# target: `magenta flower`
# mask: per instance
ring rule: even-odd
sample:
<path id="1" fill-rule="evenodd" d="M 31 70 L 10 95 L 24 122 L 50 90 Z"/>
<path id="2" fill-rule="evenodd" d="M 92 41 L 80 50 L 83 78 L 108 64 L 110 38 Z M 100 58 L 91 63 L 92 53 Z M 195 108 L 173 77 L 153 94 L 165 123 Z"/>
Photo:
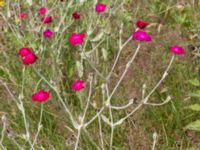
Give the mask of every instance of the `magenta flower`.
<path id="1" fill-rule="evenodd" d="M 18 54 L 22 57 L 23 57 L 31 53 L 32 53 L 30 49 L 31 48 L 25 47 L 21 48 L 20 47 Z"/>
<path id="2" fill-rule="evenodd" d="M 169 48 L 169 49 L 173 54 L 177 55 L 181 55 L 185 54 L 185 52 L 183 48 L 177 45 L 174 45 Z"/>
<path id="3" fill-rule="evenodd" d="M 33 94 L 32 95 L 32 100 L 38 102 L 42 103 L 43 102 L 47 101 L 48 100 L 50 96 L 49 92 L 46 91 L 42 89 L 37 92 Z"/>
<path id="4" fill-rule="evenodd" d="M 47 10 L 45 7 L 42 7 L 38 9 L 39 14 L 42 15 L 46 14 Z"/>
<path id="5" fill-rule="evenodd" d="M 80 19 L 80 13 L 78 12 L 74 12 L 72 15 L 73 19 L 77 20 Z"/>
<path id="6" fill-rule="evenodd" d="M 46 38 L 51 38 L 53 36 L 53 32 L 49 29 L 47 29 L 43 32 L 43 36 Z"/>
<path id="7" fill-rule="evenodd" d="M 23 19 L 27 18 L 27 14 L 25 12 L 21 12 L 18 14 L 19 18 Z"/>
<path id="8" fill-rule="evenodd" d="M 37 61 L 37 57 L 34 53 L 30 53 L 26 55 L 27 56 L 22 57 L 23 63 L 25 65 L 29 65 L 35 63 L 36 59 Z"/>
<path id="9" fill-rule="evenodd" d="M 72 83 L 71 88 L 71 89 L 75 91 L 79 91 L 84 88 L 84 81 L 82 80 L 76 80 L 76 81 Z"/>
<path id="10" fill-rule="evenodd" d="M 102 3 L 98 3 L 98 5 L 97 3 L 95 8 L 96 12 L 100 13 L 105 11 L 106 7 L 106 5 Z"/>
<path id="11" fill-rule="evenodd" d="M 47 16 L 43 17 L 41 21 L 42 21 L 42 23 L 46 24 L 51 23 L 53 19 L 52 18 L 51 16 Z"/>
<path id="12" fill-rule="evenodd" d="M 147 33 L 143 31 L 136 31 L 135 33 L 134 31 L 132 35 L 133 39 L 140 41 L 144 41 L 148 42 L 152 40 L 150 35 Z"/>
<path id="13" fill-rule="evenodd" d="M 72 33 L 68 40 L 70 44 L 74 45 L 78 45 L 82 44 L 84 39 L 85 35 L 84 33 L 78 33 L 80 34 L 76 33 Z"/>
<path id="14" fill-rule="evenodd" d="M 138 20 L 136 23 L 137 28 L 142 29 L 143 29 L 149 25 L 150 24 L 141 20 Z"/>
<path id="15" fill-rule="evenodd" d="M 29 49 L 31 48 L 24 47 L 22 48 L 20 48 L 18 53 L 22 58 L 23 63 L 24 65 L 28 65 L 32 64 L 37 60 L 37 56 Z"/>

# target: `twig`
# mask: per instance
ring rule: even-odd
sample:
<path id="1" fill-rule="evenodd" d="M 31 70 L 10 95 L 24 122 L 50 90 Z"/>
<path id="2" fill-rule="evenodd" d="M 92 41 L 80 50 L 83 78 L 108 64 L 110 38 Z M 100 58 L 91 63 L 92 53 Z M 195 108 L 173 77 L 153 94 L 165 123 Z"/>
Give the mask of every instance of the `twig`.
<path id="1" fill-rule="evenodd" d="M 124 47 L 131 41 L 132 37 L 129 37 L 123 45 L 120 44 L 119 46 L 119 50 L 117 56 L 113 65 L 107 77 L 106 76 L 107 80 L 111 77 L 113 71 L 116 66 L 119 59 L 121 53 Z"/>
<path id="2" fill-rule="evenodd" d="M 7 150 L 7 149 L 3 144 L 4 137 L 6 128 L 6 116 L 4 115 L 3 114 L 2 119 L 3 127 L 1 133 L 0 145 L 3 150 Z"/>
<path id="3" fill-rule="evenodd" d="M 20 146 L 20 144 L 13 138 L 11 138 L 11 139 L 16 146 L 17 146 L 19 150 L 24 150 L 24 148 Z"/>
<path id="4" fill-rule="evenodd" d="M 133 105 L 133 99 L 130 99 L 128 104 L 121 106 L 115 106 L 111 105 L 110 107 L 113 109 L 120 110 L 125 109 L 132 105 Z"/>
<path id="5" fill-rule="evenodd" d="M 161 84 L 168 74 L 168 72 L 174 60 L 175 56 L 176 55 L 173 55 L 164 73 L 162 76 L 162 77 L 159 81 L 155 86 L 146 97 L 144 100 L 144 104 L 145 103 L 149 100 L 148 99 L 154 92 L 159 86 Z"/>
<path id="6" fill-rule="evenodd" d="M 4 86 L 8 93 L 16 104 L 18 104 L 18 101 L 13 94 L 5 82 L 2 82 L 4 81 L 0 79 L 0 83 Z"/>
<path id="7" fill-rule="evenodd" d="M 128 70 L 132 63 L 135 59 L 139 51 L 141 46 L 139 45 L 141 44 L 139 44 L 134 54 L 126 65 L 125 69 L 117 83 L 111 93 L 108 99 L 107 98 L 107 102 L 109 102 L 116 91 L 120 84 L 124 78 Z"/>
<path id="8" fill-rule="evenodd" d="M 102 107 L 92 119 L 86 123 L 85 124 L 84 126 L 86 127 L 94 121 L 98 116 L 99 115 L 102 113 L 106 105 L 108 108 L 110 104 L 110 101 L 113 95 L 119 86 L 121 82 L 126 74 L 130 66 L 136 57 L 138 52 L 139 52 L 140 46 L 139 44 L 138 46 L 130 61 L 126 64 L 126 67 L 119 80 L 109 96 L 106 101 Z"/>
<path id="9" fill-rule="evenodd" d="M 142 106 L 148 102 L 149 98 L 152 94 L 159 86 L 166 77 L 168 74 L 168 72 L 171 66 L 175 56 L 173 55 L 170 62 L 167 67 L 163 74 L 163 75 L 156 85 L 155 86 L 149 93 L 141 102 L 138 106 L 127 115 L 126 116 L 115 123 L 114 122 L 114 126 L 119 125 L 133 114 L 139 109 L 142 107 L 140 106 Z"/>
<path id="10" fill-rule="evenodd" d="M 26 116 L 24 105 L 22 100 L 24 97 L 24 87 L 25 73 L 25 67 L 23 67 L 22 74 L 22 85 L 21 92 L 19 96 L 19 103 L 18 107 L 22 114 L 23 119 L 26 132 L 26 139 L 31 147 L 32 147 L 32 144 L 30 138 L 29 126 L 27 121 Z"/>
<path id="11" fill-rule="evenodd" d="M 152 150 L 155 150 L 155 148 L 157 140 L 157 133 L 155 131 L 153 134 L 153 143 Z"/>
<path id="12" fill-rule="evenodd" d="M 89 93 L 86 106 L 82 117 L 81 122 L 78 129 L 78 134 L 77 139 L 74 150 L 77 150 L 79 141 L 80 139 L 81 130 L 84 124 L 84 119 L 85 121 L 86 114 L 88 110 L 91 98 L 92 92 L 92 83 L 93 79 L 92 75 L 89 75 L 89 84 L 90 82 L 89 87 L 90 85 L 89 89 Z"/>
<path id="13" fill-rule="evenodd" d="M 74 119 L 71 112 L 70 111 L 67 107 L 65 103 L 64 102 L 64 101 L 60 95 L 55 87 L 45 78 L 42 74 L 37 71 L 35 67 L 33 67 L 34 71 L 38 74 L 39 77 L 43 79 L 43 81 L 45 81 L 50 88 L 54 90 L 54 91 L 58 97 L 58 98 L 62 104 L 66 112 L 69 116 L 73 126 L 74 126 L 74 128 L 78 129 L 78 125 L 76 121 Z"/>
<path id="14" fill-rule="evenodd" d="M 79 141 L 80 139 L 81 129 L 82 128 L 78 129 L 78 134 L 76 140 L 75 146 L 74 150 L 77 150 L 78 148 Z"/>
<path id="15" fill-rule="evenodd" d="M 42 122 L 43 112 L 43 103 L 41 104 L 40 117 L 38 125 L 38 129 L 36 134 L 32 145 L 32 149 L 34 149 L 34 146 L 36 142 L 40 131 L 42 127 L 42 123 L 41 125 Z"/>
<path id="16" fill-rule="evenodd" d="M 104 146 L 103 135 L 102 131 L 101 118 L 102 117 L 98 116 L 99 130 L 100 139 L 101 145 L 102 150 L 104 150 Z"/>
<path id="17" fill-rule="evenodd" d="M 170 101 L 172 99 L 170 98 L 172 97 L 168 96 L 165 101 L 164 101 L 161 103 L 149 103 L 147 102 L 143 104 L 147 105 L 156 106 L 160 106 L 164 105 Z"/>

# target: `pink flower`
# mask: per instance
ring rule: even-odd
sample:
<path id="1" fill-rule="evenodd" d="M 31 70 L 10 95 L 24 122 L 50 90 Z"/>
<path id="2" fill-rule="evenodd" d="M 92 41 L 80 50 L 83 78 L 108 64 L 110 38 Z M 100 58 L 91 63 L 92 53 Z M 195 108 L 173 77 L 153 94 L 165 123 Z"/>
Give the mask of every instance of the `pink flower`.
<path id="1" fill-rule="evenodd" d="M 143 29 L 149 25 L 150 24 L 141 20 L 138 20 L 136 23 L 137 28 L 142 29 Z"/>
<path id="2" fill-rule="evenodd" d="M 43 17 L 41 21 L 45 24 L 51 23 L 52 21 L 52 17 L 50 16 L 47 16 Z"/>
<path id="3" fill-rule="evenodd" d="M 43 32 L 43 36 L 46 38 L 51 38 L 53 36 L 53 32 L 49 29 L 47 29 Z"/>
<path id="4" fill-rule="evenodd" d="M 78 33 L 80 34 L 76 33 L 72 33 L 68 40 L 70 44 L 75 45 L 77 45 L 82 44 L 84 39 L 85 35 L 84 33 Z"/>
<path id="5" fill-rule="evenodd" d="M 80 19 L 80 13 L 78 12 L 74 12 L 72 15 L 72 17 L 76 20 Z"/>
<path id="6" fill-rule="evenodd" d="M 82 80 L 76 80 L 76 81 L 72 83 L 71 88 L 71 89 L 75 91 L 79 91 L 84 88 L 84 81 Z"/>
<path id="7" fill-rule="evenodd" d="M 28 16 L 27 15 L 25 12 L 21 12 L 18 14 L 19 18 L 24 19 Z"/>
<path id="8" fill-rule="evenodd" d="M 20 47 L 18 54 L 22 57 L 23 57 L 31 53 L 32 53 L 30 49 L 31 48 L 25 47 L 21 48 Z"/>
<path id="9" fill-rule="evenodd" d="M 37 56 L 33 53 L 30 53 L 28 54 L 23 57 L 22 56 L 23 63 L 24 65 L 28 65 L 32 64 L 37 60 Z"/>
<path id="10" fill-rule="evenodd" d="M 42 15 L 46 14 L 47 10 L 45 7 L 42 7 L 38 9 L 39 14 Z"/>
<path id="11" fill-rule="evenodd" d="M 32 95 L 32 100 L 38 102 L 42 103 L 43 102 L 47 101 L 48 100 L 50 96 L 49 92 L 46 91 L 42 89 L 37 92 L 33 94 Z"/>
<path id="12" fill-rule="evenodd" d="M 147 33 L 143 31 L 136 31 L 135 33 L 134 31 L 132 35 L 133 39 L 140 41 L 144 41 L 148 42 L 152 40 L 150 35 Z"/>
<path id="13" fill-rule="evenodd" d="M 105 11 L 106 7 L 106 5 L 102 3 L 98 3 L 97 5 L 96 3 L 96 9 L 95 7 L 96 12 L 100 13 Z"/>
<path id="14" fill-rule="evenodd" d="M 181 55 L 185 54 L 185 52 L 183 48 L 177 45 L 174 45 L 169 48 L 169 49 L 173 54 L 177 55 Z"/>
<path id="15" fill-rule="evenodd" d="M 36 61 L 37 57 L 30 49 L 31 48 L 25 47 L 21 48 L 20 48 L 18 53 L 22 58 L 23 64 L 26 65 L 32 64 Z"/>

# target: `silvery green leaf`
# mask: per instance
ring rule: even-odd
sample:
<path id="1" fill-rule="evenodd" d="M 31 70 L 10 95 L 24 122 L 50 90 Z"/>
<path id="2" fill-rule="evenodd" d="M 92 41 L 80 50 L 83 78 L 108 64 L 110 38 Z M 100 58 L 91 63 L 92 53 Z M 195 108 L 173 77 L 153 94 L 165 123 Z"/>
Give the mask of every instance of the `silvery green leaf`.
<path id="1" fill-rule="evenodd" d="M 43 146 L 39 147 L 42 149 L 40 150 L 46 150 Z"/>
<path id="2" fill-rule="evenodd" d="M 40 32 L 40 27 L 38 26 L 39 27 L 35 27 L 34 31 L 36 32 Z"/>
<path id="3" fill-rule="evenodd" d="M 10 6 L 10 0 L 7 0 L 7 4 L 6 2 L 7 8 L 7 17 L 10 18 L 11 17 Z"/>
<path id="4" fill-rule="evenodd" d="M 80 114 L 78 117 L 78 121 L 81 122 L 82 122 L 83 118 Z"/>
<path id="5" fill-rule="evenodd" d="M 106 51 L 103 47 L 102 49 L 102 54 L 105 61 L 107 60 L 108 54 L 107 49 Z"/>
<path id="6" fill-rule="evenodd" d="M 90 27 L 87 31 L 87 34 L 88 36 L 92 34 L 94 30 Z"/>
<path id="7" fill-rule="evenodd" d="M 153 139 L 156 140 L 158 135 L 157 132 L 154 132 L 153 135 Z"/>
<path id="8" fill-rule="evenodd" d="M 195 97 L 200 98 L 200 90 L 198 90 L 192 93 L 189 93 L 190 98 L 191 97 Z"/>
<path id="9" fill-rule="evenodd" d="M 6 118 L 5 113 L 1 118 L 3 123 L 7 122 L 6 121 Z"/>
<path id="10" fill-rule="evenodd" d="M 27 135 L 26 134 L 22 134 L 19 136 L 25 140 L 27 140 Z"/>
<path id="11" fill-rule="evenodd" d="M 81 53 L 81 57 L 82 59 L 86 59 L 90 58 L 91 51 L 87 51 L 89 52 L 83 52 Z"/>
<path id="12" fill-rule="evenodd" d="M 73 0 L 69 1 L 67 8 L 68 7 L 69 9 L 72 5 L 74 1 Z"/>
<path id="13" fill-rule="evenodd" d="M 200 104 L 191 104 L 193 105 L 189 105 L 187 108 L 192 110 L 195 111 L 200 111 Z"/>
<path id="14" fill-rule="evenodd" d="M 79 3 L 82 4 L 87 0 L 79 0 Z"/>
<path id="15" fill-rule="evenodd" d="M 106 123 L 110 125 L 110 121 L 109 120 L 106 116 L 102 115 L 101 116 L 102 120 Z"/>
<path id="16" fill-rule="evenodd" d="M 196 131 L 200 131 L 200 120 L 196 120 L 196 121 L 190 123 L 184 128 L 187 129 Z"/>
<path id="17" fill-rule="evenodd" d="M 24 109 L 22 105 L 23 104 L 17 103 L 17 106 L 20 111 L 23 111 Z"/>
<path id="18" fill-rule="evenodd" d="M 164 87 L 161 91 L 161 93 L 164 93 L 168 91 L 168 87 Z"/>
<path id="19" fill-rule="evenodd" d="M 115 123 L 114 126 L 116 126 L 122 124 L 124 120 L 122 119 L 121 119 Z"/>
<path id="20" fill-rule="evenodd" d="M 54 32 L 58 32 L 59 31 L 59 27 L 55 27 L 54 30 Z"/>
<path id="21" fill-rule="evenodd" d="M 188 81 L 191 85 L 196 86 L 200 86 L 200 81 L 197 79 L 192 79 Z"/>
<path id="22" fill-rule="evenodd" d="M 79 77 L 81 78 L 83 75 L 83 64 L 81 62 L 77 61 L 76 60 L 76 65 Z"/>
<path id="23" fill-rule="evenodd" d="M 104 34 L 104 32 L 102 32 L 98 34 L 98 35 L 89 41 L 93 42 L 96 42 L 100 40 L 103 36 Z"/>
<path id="24" fill-rule="evenodd" d="M 110 34 L 111 32 L 111 27 L 112 26 L 108 25 L 104 28 L 104 33 L 106 34 Z"/>
<path id="25" fill-rule="evenodd" d="M 32 5 L 32 0 L 27 0 L 27 2 L 31 7 Z"/>
<path id="26" fill-rule="evenodd" d="M 24 95 L 20 93 L 18 97 L 20 100 L 24 99 Z"/>

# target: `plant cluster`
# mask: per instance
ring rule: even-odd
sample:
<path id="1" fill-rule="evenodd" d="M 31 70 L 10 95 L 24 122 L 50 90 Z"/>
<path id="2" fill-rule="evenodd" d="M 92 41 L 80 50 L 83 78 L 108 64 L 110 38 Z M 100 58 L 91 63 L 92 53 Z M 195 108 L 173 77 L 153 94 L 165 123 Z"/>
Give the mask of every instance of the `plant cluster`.
<path id="1" fill-rule="evenodd" d="M 77 2 L 74 1 L 66 2 L 59 1 L 51 2 L 48 6 L 46 1 L 42 2 L 40 7 L 36 8 L 31 0 L 26 0 L 27 5 L 26 8 L 21 7 L 22 2 L 16 1 L 17 11 L 11 8 L 12 4 L 9 0 L 5 3 L 1 0 L 0 6 L 6 5 L 7 9 L 0 13 L 7 25 L 9 31 L 13 34 L 20 44 L 19 48 L 14 49 L 18 52 L 18 61 L 22 60 L 22 74 L 21 89 L 17 97 L 1 78 L 0 82 L 6 89 L 18 108 L 22 115 L 25 131 L 23 138 L 28 144 L 29 149 L 37 149 L 43 145 L 38 144 L 39 134 L 43 128 L 42 124 L 44 105 L 49 102 L 56 103 L 54 100 L 58 100 L 66 114 L 67 121 L 66 126 L 75 137 L 73 145 L 73 150 L 82 149 L 83 146 L 80 142 L 89 131 L 94 122 L 98 124 L 98 130 L 95 134 L 99 134 L 98 144 L 94 144 L 97 149 L 113 149 L 113 141 L 115 129 L 122 124 L 135 113 L 145 105 L 154 106 L 162 106 L 171 100 L 171 96 L 167 96 L 163 102 L 159 103 L 150 102 L 150 97 L 162 83 L 167 76 L 171 66 L 176 56 L 184 55 L 186 50 L 177 43 L 170 46 L 168 51 L 171 52 L 172 56 L 160 79 L 152 89 L 148 91 L 145 82 L 141 88 L 142 94 L 138 104 L 134 106 L 134 99 L 124 100 L 124 104 L 114 104 L 113 99 L 119 87 L 124 80 L 125 76 L 135 60 L 143 45 L 151 42 L 154 38 L 146 30 L 150 24 L 142 20 L 138 20 L 135 24 L 135 32 L 129 33 L 129 37 L 125 40 L 121 37 L 124 33 L 124 24 L 120 25 L 118 33 L 113 33 L 119 37 L 115 38 L 115 42 L 118 46 L 118 50 L 111 67 L 107 66 L 105 71 L 100 70 L 96 65 L 101 65 L 102 58 L 107 61 L 108 53 L 108 49 L 103 48 L 101 53 L 97 51 L 106 45 L 112 44 L 109 40 L 111 37 L 109 29 L 109 19 L 114 16 L 116 11 L 123 6 L 124 1 L 112 8 L 109 3 L 99 3 L 95 1 L 89 3 L 91 10 L 89 10 L 88 17 L 79 11 L 85 6 L 85 0 Z M 66 49 L 74 52 L 78 58 L 73 60 L 68 60 L 75 62 L 78 74 L 74 75 L 68 82 L 67 88 L 60 88 L 61 79 L 56 78 L 59 74 L 62 68 L 58 68 L 65 63 L 63 58 Z M 33 136 L 30 130 L 24 103 L 30 99 L 34 102 L 41 103 L 40 110 L 40 117 L 37 126 L 37 131 Z M 136 48 L 131 55 L 116 83 L 111 82 L 114 71 L 117 67 L 122 51 L 133 41 Z M 4 136 L 7 130 L 7 123 L 6 116 L 2 116 L 3 128 L 1 136 L 0 145 L 3 150 L 7 149 L 4 143 Z M 26 75 L 31 70 L 33 75 L 32 79 L 39 79 L 36 83 L 35 87 L 26 87 L 25 80 L 28 82 Z M 14 145 L 21 150 L 25 149 L 19 140 L 8 131 L 7 134 Z M 45 69 L 41 70 L 41 66 L 49 57 L 53 62 L 50 68 L 47 64 Z M 130 112 L 121 117 L 115 117 L 118 112 L 125 110 L 132 107 Z M 100 90 L 98 97 L 98 104 L 93 102 L 93 95 L 97 90 Z M 155 149 L 157 138 L 156 131 L 153 135 L 153 142 L 152 149 Z M 70 105 L 65 99 L 79 101 L 74 105 Z M 61 16 L 56 15 L 52 12 L 59 11 L 59 7 L 62 7 Z M 110 128 L 110 133 L 104 133 L 103 125 Z M 64 93 L 76 95 L 75 98 L 68 96 L 64 97 Z M 33 94 L 26 93 L 30 88 L 34 88 Z M 58 70 L 53 75 L 49 75 L 53 70 Z M 12 19 L 15 15 L 16 19 L 14 23 Z M 105 139 L 105 134 L 109 136 L 109 139 Z M 89 65 L 86 70 L 85 63 Z M 68 70 L 67 74 L 70 74 L 70 70 Z M 25 95 L 30 98 L 25 99 Z M 106 39 L 108 44 L 105 44 Z M 49 70 L 47 75 L 46 70 Z"/>

